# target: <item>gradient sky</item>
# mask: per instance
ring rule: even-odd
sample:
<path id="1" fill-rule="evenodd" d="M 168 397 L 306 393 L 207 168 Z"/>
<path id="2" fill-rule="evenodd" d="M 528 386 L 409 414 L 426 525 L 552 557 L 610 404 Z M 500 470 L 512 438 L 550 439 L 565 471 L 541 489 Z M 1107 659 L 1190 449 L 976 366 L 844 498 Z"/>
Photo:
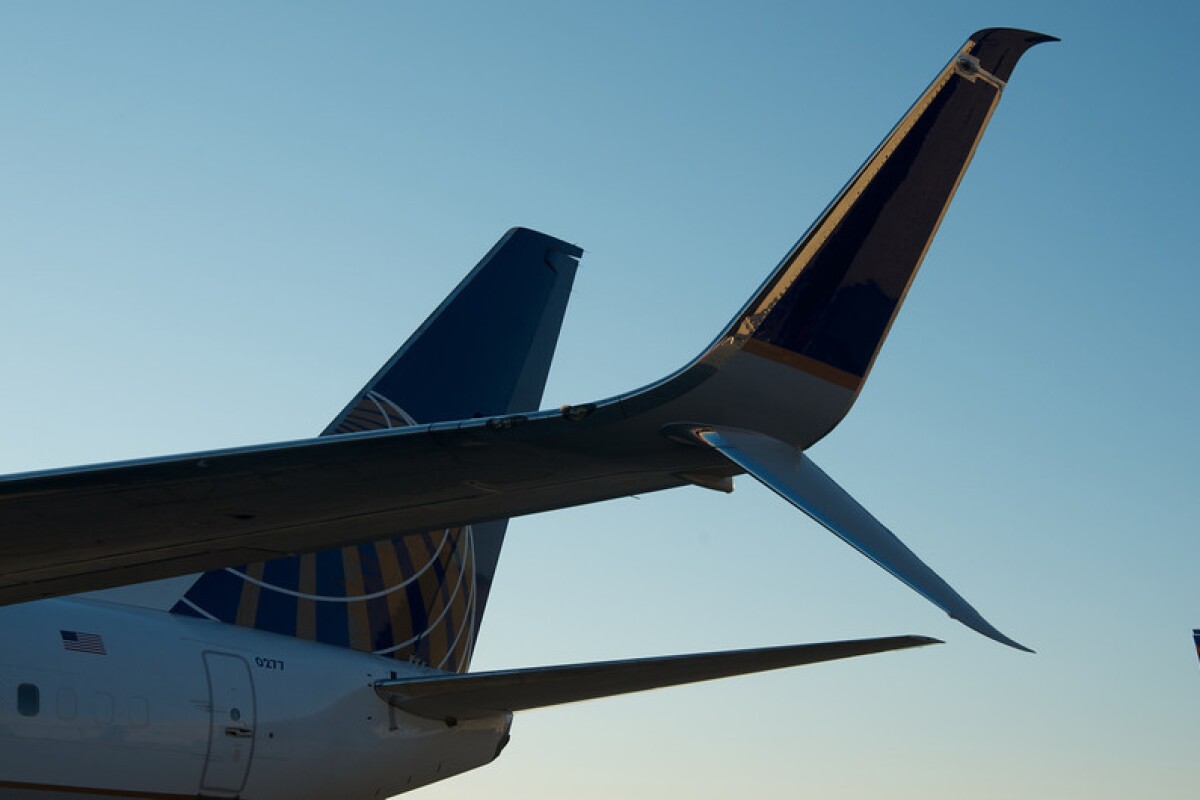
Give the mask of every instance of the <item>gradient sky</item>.
<path id="1" fill-rule="evenodd" d="M 714 336 L 967 36 L 980 26 L 1011 25 L 1053 33 L 1065 41 L 1032 50 L 1019 66 L 856 408 L 811 455 L 1003 631 L 1039 652 L 1022 655 L 965 629 L 745 477 L 731 497 L 693 488 L 522 519 L 512 524 L 474 666 L 485 669 L 904 633 L 939 636 L 943 646 L 518 715 L 510 747 L 496 764 L 421 792 L 419 797 L 729 798 L 1194 798 L 1200 773 L 1200 671 L 1189 630 L 1200 625 L 1197 463 L 1200 120 L 1193 68 L 1200 7 L 1193 3 L 729 3 L 56 3 L 0 2 L 0 355 L 0 473 L 294 438 L 316 434 L 510 225 L 532 226 L 585 247 L 544 406 L 582 402 L 636 387 L 682 365 Z"/>

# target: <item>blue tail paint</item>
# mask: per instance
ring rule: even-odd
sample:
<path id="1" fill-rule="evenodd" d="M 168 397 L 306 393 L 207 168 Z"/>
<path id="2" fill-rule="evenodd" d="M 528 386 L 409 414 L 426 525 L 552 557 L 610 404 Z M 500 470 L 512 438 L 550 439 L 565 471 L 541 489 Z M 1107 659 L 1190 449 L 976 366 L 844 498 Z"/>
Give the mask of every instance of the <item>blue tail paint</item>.
<path id="1" fill-rule="evenodd" d="M 202 574 L 172 611 L 461 671 L 467 670 L 498 560 L 508 520 L 423 533 Z M 581 252 L 580 248 L 527 229 L 511 229 L 330 424 L 321 435 L 351 435 L 356 432 L 538 409 Z"/>

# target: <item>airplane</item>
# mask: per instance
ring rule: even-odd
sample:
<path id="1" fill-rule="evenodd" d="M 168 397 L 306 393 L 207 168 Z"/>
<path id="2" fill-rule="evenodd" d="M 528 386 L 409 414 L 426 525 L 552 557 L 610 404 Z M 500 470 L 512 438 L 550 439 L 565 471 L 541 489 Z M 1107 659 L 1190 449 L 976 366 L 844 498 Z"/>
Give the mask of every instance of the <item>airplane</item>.
<path id="1" fill-rule="evenodd" d="M 803 453 L 840 423 L 855 401 L 1017 61 L 1028 48 L 1055 38 L 1016 29 L 984 29 L 971 36 L 734 318 L 691 363 L 653 384 L 606 399 L 537 412 L 582 249 L 523 227 L 510 230 L 317 438 L 0 477 L 0 798 L 373 798 L 398 794 L 492 762 L 508 742 L 514 712 L 563 703 L 937 643 L 929 637 L 905 636 L 474 673 L 468 671 L 510 517 L 687 485 L 729 492 L 738 473 L 755 478 L 963 624 L 1005 645 L 1027 650 L 996 628 Z"/>
<path id="2" fill-rule="evenodd" d="M 1200 657 L 1200 629 L 1193 629 L 1193 637 L 1198 657 Z"/>

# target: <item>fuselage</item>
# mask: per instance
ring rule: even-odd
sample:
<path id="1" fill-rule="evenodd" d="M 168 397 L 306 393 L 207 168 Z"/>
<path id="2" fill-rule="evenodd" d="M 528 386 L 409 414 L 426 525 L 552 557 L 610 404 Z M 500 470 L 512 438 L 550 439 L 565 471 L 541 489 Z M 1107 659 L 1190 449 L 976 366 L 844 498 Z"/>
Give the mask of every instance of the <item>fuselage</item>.
<path id="1" fill-rule="evenodd" d="M 275 634 L 157 611 L 74 597 L 0 607 L 0 799 L 99 796 L 111 797 L 376 798 L 396 794 L 491 762 L 506 741 L 511 715 L 448 724 L 403 714 L 382 701 L 372 688 L 376 680 L 429 671 L 421 666 Z"/>

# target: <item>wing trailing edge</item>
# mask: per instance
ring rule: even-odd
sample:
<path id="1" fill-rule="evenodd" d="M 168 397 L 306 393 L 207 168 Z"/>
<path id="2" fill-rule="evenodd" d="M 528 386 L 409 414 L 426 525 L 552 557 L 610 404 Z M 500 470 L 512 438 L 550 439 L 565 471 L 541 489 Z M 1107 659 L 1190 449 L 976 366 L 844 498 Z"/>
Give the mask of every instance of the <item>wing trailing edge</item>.
<path id="1" fill-rule="evenodd" d="M 426 676 L 383 680 L 375 684 L 376 693 L 390 704 L 414 715 L 448 722 L 483 717 L 753 673 L 941 643 L 927 636 L 903 636 L 624 660 L 462 674 L 437 673 Z"/>

